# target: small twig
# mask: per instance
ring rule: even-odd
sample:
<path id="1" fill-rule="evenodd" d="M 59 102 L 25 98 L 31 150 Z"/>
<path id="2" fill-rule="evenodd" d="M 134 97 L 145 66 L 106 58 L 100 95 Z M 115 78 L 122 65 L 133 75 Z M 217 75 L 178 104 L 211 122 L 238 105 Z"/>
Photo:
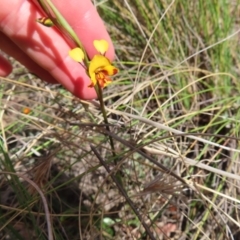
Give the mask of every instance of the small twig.
<path id="1" fill-rule="evenodd" d="M 143 226 L 146 232 L 149 236 L 151 240 L 155 240 L 155 238 L 147 225 L 138 211 L 135 207 L 133 203 L 129 197 L 128 196 L 126 192 L 119 182 L 118 182 L 116 177 L 112 174 L 110 175 L 115 184 L 117 185 L 118 189 L 124 197 L 136 215 Z M 98 152 L 91 144 L 90 146 L 91 148 L 94 153 L 100 162 L 104 167 L 108 173 L 111 173 L 111 171 Z"/>

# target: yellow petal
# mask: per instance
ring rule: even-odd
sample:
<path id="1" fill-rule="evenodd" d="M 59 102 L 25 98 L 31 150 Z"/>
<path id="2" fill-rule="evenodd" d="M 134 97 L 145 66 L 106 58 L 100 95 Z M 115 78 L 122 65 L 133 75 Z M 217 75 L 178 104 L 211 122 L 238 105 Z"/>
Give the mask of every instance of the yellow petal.
<path id="1" fill-rule="evenodd" d="M 89 75 L 94 72 L 94 73 L 109 65 L 111 65 L 110 61 L 105 57 L 101 55 L 95 55 L 91 61 L 90 60 L 89 67 Z"/>
<path id="2" fill-rule="evenodd" d="M 104 55 L 108 49 L 108 42 L 105 40 L 94 40 L 93 44 L 95 48 L 100 54 Z"/>
<path id="3" fill-rule="evenodd" d="M 69 51 L 69 56 L 74 60 L 77 62 L 83 62 L 84 57 L 84 53 L 83 53 L 82 49 L 78 48 L 75 48 Z"/>

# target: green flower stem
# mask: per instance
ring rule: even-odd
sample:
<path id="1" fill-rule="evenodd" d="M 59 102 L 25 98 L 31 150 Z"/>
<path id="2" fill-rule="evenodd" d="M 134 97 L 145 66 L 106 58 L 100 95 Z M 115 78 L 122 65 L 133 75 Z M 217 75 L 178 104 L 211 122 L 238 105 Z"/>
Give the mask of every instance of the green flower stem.
<path id="1" fill-rule="evenodd" d="M 100 104 L 101 112 L 102 112 L 104 120 L 105 125 L 106 123 L 106 128 L 109 133 L 110 131 L 110 129 L 108 120 L 105 107 L 103 99 L 102 89 L 98 82 L 97 83 L 95 86 L 95 88 Z M 113 139 L 110 135 L 109 137 L 110 145 L 111 146 L 112 154 L 114 158 L 114 160 L 115 166 L 117 164 L 116 157 L 115 149 Z"/>
<path id="2" fill-rule="evenodd" d="M 50 0 L 38 0 L 38 2 L 42 9 L 45 13 L 52 21 L 57 28 L 58 28 L 61 33 L 64 33 L 64 35 L 73 40 L 76 45 L 81 48 L 84 54 L 84 63 L 88 68 L 89 62 L 89 58 L 82 44 L 77 35 L 72 28 Z"/>

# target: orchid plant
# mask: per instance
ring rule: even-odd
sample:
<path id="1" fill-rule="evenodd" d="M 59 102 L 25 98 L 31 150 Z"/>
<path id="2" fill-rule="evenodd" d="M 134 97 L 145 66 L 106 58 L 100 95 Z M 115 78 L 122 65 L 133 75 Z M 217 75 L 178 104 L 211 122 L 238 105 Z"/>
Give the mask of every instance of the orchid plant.
<path id="1" fill-rule="evenodd" d="M 107 116 L 103 99 L 102 89 L 111 83 L 112 81 L 110 77 L 118 73 L 118 70 L 112 63 L 105 55 L 108 49 L 108 43 L 105 39 L 99 40 L 94 40 L 93 44 L 98 53 L 94 55 L 90 61 L 88 56 L 81 42 L 75 32 L 50 0 L 37 0 L 40 6 L 47 16 L 36 20 L 37 22 L 42 24 L 47 27 L 56 26 L 61 32 L 69 37 L 74 41 L 77 46 L 69 51 L 69 55 L 74 61 L 79 62 L 81 66 L 85 69 L 91 81 L 90 87 L 94 87 L 96 91 L 100 105 L 106 127 L 108 131 L 110 131 Z M 113 140 L 111 136 L 109 138 L 113 156 L 116 157 L 115 150 Z"/>

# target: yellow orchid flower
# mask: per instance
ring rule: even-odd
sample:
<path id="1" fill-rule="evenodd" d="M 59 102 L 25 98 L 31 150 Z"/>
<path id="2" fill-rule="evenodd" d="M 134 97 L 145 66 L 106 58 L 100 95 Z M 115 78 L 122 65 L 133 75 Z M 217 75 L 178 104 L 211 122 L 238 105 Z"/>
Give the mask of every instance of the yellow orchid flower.
<path id="1" fill-rule="evenodd" d="M 92 82 L 89 87 L 91 87 L 95 86 L 97 82 L 98 82 L 101 87 L 102 88 L 103 88 L 113 81 L 108 77 L 117 74 L 118 70 L 117 68 L 112 65 L 109 59 L 102 55 L 98 54 L 93 57 L 93 58 L 90 62 L 88 72 Z"/>
<path id="2" fill-rule="evenodd" d="M 101 88 L 103 88 L 113 81 L 109 77 L 112 76 L 118 73 L 118 69 L 112 65 L 111 61 L 106 57 L 104 56 L 108 48 L 108 44 L 106 40 L 96 40 L 93 42 L 95 49 L 101 54 L 96 54 L 89 63 L 88 69 L 88 73 L 90 78 L 92 82 L 89 86 L 89 87 L 93 87 L 98 83 Z M 83 51 L 79 48 L 75 48 L 69 51 L 69 53 L 70 57 L 74 60 L 82 64 L 83 63 L 84 55 Z"/>

